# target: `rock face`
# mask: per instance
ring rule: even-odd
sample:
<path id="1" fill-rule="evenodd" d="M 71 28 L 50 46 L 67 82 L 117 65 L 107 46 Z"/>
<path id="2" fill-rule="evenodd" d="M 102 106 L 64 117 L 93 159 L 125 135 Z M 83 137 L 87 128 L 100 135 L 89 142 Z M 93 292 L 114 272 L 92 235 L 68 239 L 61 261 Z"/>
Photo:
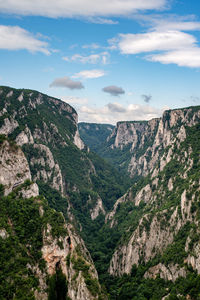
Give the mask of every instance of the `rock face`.
<path id="1" fill-rule="evenodd" d="M 179 266 L 177 265 L 172 265 L 172 264 L 167 267 L 161 263 L 151 268 L 145 273 L 144 278 L 151 278 L 155 279 L 159 274 L 160 278 L 162 278 L 166 280 L 170 280 L 174 282 L 175 282 L 178 277 L 186 277 L 186 272 L 184 268 L 179 268 Z"/>
<path id="2" fill-rule="evenodd" d="M 45 183 L 50 181 L 52 183 L 52 187 L 58 191 L 60 191 L 63 196 L 63 186 L 64 186 L 63 182 L 62 175 L 59 165 L 55 163 L 54 158 L 52 153 L 48 147 L 42 144 L 37 144 L 33 145 L 33 147 L 37 154 L 37 156 L 36 157 L 32 157 L 30 161 L 30 165 L 32 169 L 36 169 L 37 171 L 34 177 L 33 176 L 34 181 L 39 180 L 41 180 L 45 182 Z"/>
<path id="3" fill-rule="evenodd" d="M 124 196 L 117 200 L 112 210 L 106 217 L 107 224 L 114 229 L 119 230 L 121 227 L 126 229 L 125 237 L 122 236 L 120 244 L 115 250 L 110 262 L 109 271 L 111 275 L 118 276 L 131 273 L 133 265 L 139 266 L 142 263 L 146 264 L 152 262 L 151 266 L 145 273 L 145 278 L 155 278 L 159 275 L 162 279 L 175 281 L 179 277 L 186 277 L 188 270 L 187 266 L 189 265 L 200 274 L 199 259 L 200 252 L 199 245 L 200 241 L 195 232 L 199 227 L 199 210 L 198 205 L 199 199 L 199 167 L 200 161 L 198 149 L 199 141 L 200 108 L 196 107 L 192 113 L 192 108 L 167 112 L 159 122 L 154 141 L 151 147 L 152 151 L 158 160 L 154 165 L 150 159 L 148 162 L 148 168 L 144 170 L 141 168 L 143 176 L 148 169 L 146 174 L 150 173 L 147 177 L 134 185 Z M 120 214 L 120 205 L 123 204 L 123 211 L 127 206 L 127 215 L 124 214 L 125 222 Z M 118 139 L 117 146 L 124 145 L 124 139 Z M 126 141 L 130 140 L 126 137 Z"/>
<path id="4" fill-rule="evenodd" d="M 124 163 L 127 167 L 126 171 L 129 171 L 131 177 L 138 175 L 145 176 L 152 173 L 154 169 L 156 173 L 155 167 L 159 160 L 161 161 L 159 169 L 162 170 L 166 164 L 171 160 L 171 150 L 163 156 L 161 155 L 167 148 L 172 146 L 176 141 L 183 142 L 186 137 L 185 126 L 192 126 L 198 123 L 200 119 L 200 111 L 198 108 L 196 111 L 192 108 L 187 108 L 185 109 L 173 110 L 165 111 L 161 119 L 153 119 L 149 121 L 134 122 L 119 122 L 111 134 L 107 139 L 107 143 L 109 147 L 109 152 L 111 156 L 113 150 L 120 149 L 122 158 L 126 154 L 126 159 Z M 127 165 L 127 158 L 128 157 L 129 162 Z M 123 165 L 120 166 L 124 169 Z"/>
<path id="5" fill-rule="evenodd" d="M 75 136 L 74 137 L 74 143 L 80 150 L 84 149 L 85 146 L 83 142 L 80 137 L 79 132 L 77 129 Z"/>
<path id="6" fill-rule="evenodd" d="M 22 184 L 27 180 L 31 180 L 31 175 L 29 167 L 27 160 L 24 155 L 24 154 L 20 148 L 13 144 L 10 144 L 6 139 L 2 144 L 0 148 L 0 184 L 4 185 L 4 191 L 5 195 L 7 195 L 15 188 Z M 26 192 L 24 189 L 23 195 L 25 198 L 34 197 L 38 195 L 39 194 L 37 185 L 36 183 L 31 186 L 31 189 L 30 186 Z"/>
<path id="7" fill-rule="evenodd" d="M 50 276 L 55 274 L 57 265 L 59 265 L 66 277 L 68 282 L 68 295 L 72 300 L 76 300 L 97 299 L 98 296 L 92 295 L 87 285 L 82 271 L 76 269 L 76 261 L 80 260 L 86 264 L 89 269 L 89 273 L 92 279 L 98 282 L 98 278 L 97 273 L 90 256 L 83 242 L 79 236 L 75 234 L 74 229 L 71 224 L 67 226 L 68 236 L 62 237 L 55 240 L 51 235 L 51 227 L 48 223 L 46 231 L 45 230 L 43 234 L 43 242 L 42 253 L 43 257 L 47 264 L 47 271 Z M 58 242 L 62 244 L 62 248 L 58 244 Z M 99 288 L 100 291 L 100 285 Z"/>
<path id="8" fill-rule="evenodd" d="M 96 204 L 96 206 L 92 209 L 90 211 L 92 221 L 93 220 L 95 220 L 99 215 L 101 212 L 104 216 L 105 214 L 105 210 L 103 206 L 103 204 L 101 198 L 98 198 Z"/>

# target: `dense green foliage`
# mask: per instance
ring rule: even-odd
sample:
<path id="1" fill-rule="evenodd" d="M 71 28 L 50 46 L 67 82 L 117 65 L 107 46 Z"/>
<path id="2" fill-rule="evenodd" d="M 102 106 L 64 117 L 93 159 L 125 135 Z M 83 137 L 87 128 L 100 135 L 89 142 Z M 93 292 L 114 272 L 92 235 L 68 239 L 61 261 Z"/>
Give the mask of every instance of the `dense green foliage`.
<path id="1" fill-rule="evenodd" d="M 97 153 L 99 153 L 100 149 L 102 148 L 102 144 L 104 144 L 107 138 L 111 133 L 114 128 L 114 126 L 109 124 L 104 124 L 88 123 L 80 122 L 78 125 L 80 136 L 81 138 L 89 148 L 93 151 Z"/>
<path id="2" fill-rule="evenodd" d="M 78 275 L 79 271 L 81 271 L 85 280 L 85 282 L 89 291 L 90 291 L 93 296 L 96 296 L 100 294 L 100 289 L 98 281 L 95 277 L 94 279 L 89 272 L 90 266 L 84 259 L 83 257 L 78 256 L 77 258 L 73 257 L 72 258 L 71 260 L 74 268 L 76 271 L 76 275 L 75 273 L 74 280 L 75 280 Z"/>
<path id="3" fill-rule="evenodd" d="M 27 199 L 22 199 L 20 196 L 20 186 L 18 188 L 7 196 L 3 196 L 3 189 L 1 185 L 0 206 L 0 230 L 5 231 L 5 237 L 0 237 L 0 299 L 9 299 L 30 300 L 34 299 L 33 290 L 37 289 L 39 282 L 32 269 L 36 265 L 38 264 L 40 269 L 44 270 L 45 266 L 45 262 L 42 258 L 41 250 L 43 243 L 42 233 L 48 222 L 52 227 L 52 234 L 54 237 L 64 235 L 67 233 L 64 227 L 64 220 L 60 214 L 48 207 L 46 200 L 36 199 L 31 198 Z M 44 216 L 40 215 L 39 210 L 42 205 L 44 212 Z M 24 185 L 31 184 L 27 182 Z"/>
<path id="4" fill-rule="evenodd" d="M 165 300 L 185 300 L 189 299 L 200 300 L 200 276 L 196 272 L 192 271 L 188 274 L 186 278 L 180 277 L 173 283 L 172 281 L 166 281 L 163 279 L 158 277 L 155 279 L 146 279 L 143 277 L 145 273 L 149 266 L 140 265 L 139 267 L 133 266 L 131 275 L 124 275 L 120 278 L 107 276 L 105 280 L 105 284 L 109 292 L 109 299 L 112 300 L 139 300 L 137 299 L 144 300 L 159 300 L 166 296 Z"/>

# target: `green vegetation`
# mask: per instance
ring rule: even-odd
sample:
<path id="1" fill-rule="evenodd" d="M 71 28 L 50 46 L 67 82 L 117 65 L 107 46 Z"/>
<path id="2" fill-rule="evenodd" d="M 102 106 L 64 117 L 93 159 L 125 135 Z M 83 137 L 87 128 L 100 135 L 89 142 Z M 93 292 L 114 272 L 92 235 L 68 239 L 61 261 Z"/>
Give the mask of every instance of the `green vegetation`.
<path id="1" fill-rule="evenodd" d="M 4 231 L 6 236 L 0 238 L 0 299 L 19 299 L 30 300 L 34 299 L 33 291 L 39 287 L 39 281 L 33 270 L 38 263 L 40 270 L 45 270 L 45 262 L 42 258 L 41 248 L 43 244 L 42 239 L 43 230 L 47 227 L 47 223 L 51 225 L 52 229 L 51 233 L 55 238 L 66 234 L 66 230 L 63 226 L 64 224 L 64 220 L 61 215 L 48 207 L 46 200 L 34 198 L 24 199 L 20 198 L 19 188 L 7 196 L 3 196 L 3 188 L 1 185 L 0 189 L 1 193 L 0 198 L 0 230 Z M 39 208 L 43 206 L 44 215 L 40 217 Z M 30 184 L 27 181 L 23 186 Z"/>
<path id="2" fill-rule="evenodd" d="M 151 300 L 159 300 L 166 296 L 167 296 L 166 300 L 184 300 L 191 299 L 200 300 L 200 276 L 194 271 L 189 273 L 186 278 L 180 277 L 173 283 L 172 281 L 166 281 L 163 279 L 158 277 L 155 279 L 144 279 L 144 275 L 148 267 L 149 266 L 140 265 L 139 267 L 133 266 L 131 275 L 124 275 L 120 278 L 107 276 L 105 280 L 106 287 L 109 291 L 109 299 L 112 300 L 139 300 L 137 299 L 144 300 L 148 299 Z"/>
<path id="3" fill-rule="evenodd" d="M 93 151 L 97 153 L 99 153 L 99 150 L 106 141 L 107 138 L 111 133 L 114 128 L 114 126 L 109 124 L 105 124 L 87 123 L 82 122 L 78 124 L 78 125 L 80 136 L 81 138 L 89 148 Z"/>
<path id="4" fill-rule="evenodd" d="M 85 280 L 85 282 L 89 291 L 90 291 L 93 296 L 96 296 L 100 294 L 100 289 L 99 284 L 96 278 L 93 278 L 89 272 L 90 266 L 82 257 L 76 257 L 78 258 L 72 257 L 72 261 L 74 268 L 77 272 L 74 278 L 74 281 L 78 275 L 78 271 L 79 273 L 81 271 Z"/>

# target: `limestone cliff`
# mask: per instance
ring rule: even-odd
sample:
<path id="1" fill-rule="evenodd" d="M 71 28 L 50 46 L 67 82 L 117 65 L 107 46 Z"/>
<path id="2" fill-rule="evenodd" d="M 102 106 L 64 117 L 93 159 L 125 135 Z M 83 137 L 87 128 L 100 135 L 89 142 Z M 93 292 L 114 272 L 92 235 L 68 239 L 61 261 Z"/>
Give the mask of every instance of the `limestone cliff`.
<path id="1" fill-rule="evenodd" d="M 123 163 L 121 163 L 121 167 L 130 173 L 130 176 L 140 175 L 145 176 L 163 169 L 166 163 L 170 161 L 171 157 L 171 146 L 176 145 L 183 141 L 186 137 L 185 127 L 190 126 L 190 127 L 198 123 L 200 119 L 200 108 L 191 107 L 191 108 L 180 109 L 165 111 L 163 115 L 160 119 L 153 119 L 149 121 L 125 122 L 119 122 L 111 134 L 107 139 L 107 144 L 109 147 L 109 152 L 111 156 L 113 151 L 117 151 L 114 149 L 118 149 L 119 161 L 121 160 L 120 155 L 125 157 Z M 160 160 L 160 165 L 156 170 L 154 169 Z M 163 157 L 163 152 L 169 148 L 169 150 Z"/>
<path id="2" fill-rule="evenodd" d="M 200 241 L 195 232 L 199 227 L 199 211 L 198 204 L 200 200 L 199 195 L 200 188 L 199 175 L 199 169 L 200 159 L 198 150 L 199 140 L 199 110 L 196 110 L 191 116 L 191 109 L 183 111 L 174 111 L 164 115 L 167 122 L 171 129 L 165 135 L 156 133 L 155 142 L 158 146 L 163 143 L 164 147 L 158 163 L 152 169 L 151 175 L 137 183 L 122 197 L 116 202 L 112 211 L 107 215 L 106 219 L 109 226 L 117 229 L 124 225 L 119 223 L 121 210 L 119 205 L 124 204 L 124 209 L 127 207 L 128 212 L 125 223 L 127 228 L 125 236 L 121 238 L 121 242 L 115 251 L 111 260 L 109 270 L 110 274 L 115 275 L 130 274 L 133 266 L 152 262 L 150 268 L 145 274 L 145 278 L 156 278 L 157 275 L 167 280 L 175 281 L 179 276 L 186 276 L 189 265 L 200 274 L 199 260 L 198 258 L 200 254 L 198 246 Z M 159 125 L 159 132 L 163 132 L 167 126 Z M 185 121 L 185 125 L 183 127 L 183 117 Z M 159 124 L 164 124 L 162 119 Z M 173 135 L 175 131 L 176 129 L 177 135 Z M 191 252 L 196 254 L 191 256 Z"/>
<path id="3" fill-rule="evenodd" d="M 31 181 L 31 175 L 28 163 L 26 158 L 20 147 L 13 143 L 11 143 L 4 138 L 0 147 L 0 182 L 4 187 L 4 194 L 7 195 L 14 189 L 23 184 L 27 180 Z M 23 189 L 22 193 L 23 193 L 24 198 L 36 197 L 39 193 L 37 183 L 32 183 L 27 190 Z"/>

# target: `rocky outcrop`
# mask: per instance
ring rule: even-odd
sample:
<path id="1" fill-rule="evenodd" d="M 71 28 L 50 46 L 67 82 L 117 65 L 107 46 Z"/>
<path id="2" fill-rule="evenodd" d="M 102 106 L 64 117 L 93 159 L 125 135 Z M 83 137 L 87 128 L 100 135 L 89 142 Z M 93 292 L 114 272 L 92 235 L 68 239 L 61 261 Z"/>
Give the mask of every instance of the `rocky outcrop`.
<path id="1" fill-rule="evenodd" d="M 0 130 L 0 134 L 4 134 L 7 135 L 12 133 L 19 125 L 17 121 L 13 118 L 6 118 L 4 119 L 4 123 L 1 127 Z"/>
<path id="2" fill-rule="evenodd" d="M 88 268 L 90 276 L 94 280 L 99 280 L 91 258 L 83 242 L 79 236 L 75 234 L 74 230 L 71 225 L 67 226 L 68 235 L 64 237 L 60 237 L 59 239 L 53 239 L 51 232 L 51 226 L 47 224 L 47 227 L 43 234 L 43 242 L 42 253 L 43 257 L 47 264 L 47 271 L 49 275 L 54 275 L 58 266 L 62 269 L 63 275 L 64 273 L 68 282 L 68 296 L 73 300 L 88 300 L 97 299 L 97 296 L 92 295 L 88 287 L 82 271 L 76 268 L 76 262 L 79 258 Z"/>
<path id="3" fill-rule="evenodd" d="M 9 235 L 5 229 L 3 228 L 4 229 L 0 229 L 0 237 L 3 239 L 5 239 L 9 237 Z"/>
<path id="4" fill-rule="evenodd" d="M 100 215 L 101 212 L 104 216 L 105 214 L 105 210 L 103 206 L 102 199 L 99 197 L 97 200 L 95 207 L 90 210 L 91 219 L 94 220 Z"/>
<path id="5" fill-rule="evenodd" d="M 86 147 L 85 146 L 83 142 L 80 137 L 78 129 L 77 130 L 74 137 L 74 144 L 81 150 L 82 150 Z"/>
<path id="6" fill-rule="evenodd" d="M 31 180 L 31 175 L 28 163 L 21 149 L 17 146 L 13 144 L 10 144 L 6 139 L 0 147 L 0 184 L 4 185 L 4 189 L 5 195 L 7 195 L 15 188 L 22 184 L 27 180 Z M 35 185 L 34 185 L 33 189 L 29 191 L 29 196 L 34 196 L 38 195 L 38 191 Z"/>
<path id="7" fill-rule="evenodd" d="M 19 146 L 23 146 L 25 144 L 32 144 L 34 143 L 34 139 L 30 130 L 27 125 L 24 130 L 20 132 L 20 133 L 16 138 L 16 142 Z"/>
<path id="8" fill-rule="evenodd" d="M 64 185 L 63 184 L 62 174 L 59 166 L 56 162 L 55 164 L 54 158 L 52 153 L 48 147 L 42 144 L 34 144 L 33 147 L 37 153 L 37 155 L 35 155 L 31 158 L 30 163 L 32 169 L 36 169 L 37 170 L 36 174 L 33 178 L 34 181 L 39 180 L 41 180 L 45 182 L 49 182 L 53 188 L 59 191 L 63 194 Z"/>
<path id="9" fill-rule="evenodd" d="M 167 281 L 168 280 L 175 282 L 177 278 L 182 277 L 186 277 L 186 271 L 184 267 L 180 268 L 178 264 L 174 265 L 173 264 L 169 264 L 167 267 L 164 265 L 160 263 L 159 264 L 153 267 L 149 268 L 149 270 L 145 272 L 144 277 L 144 278 L 148 279 L 147 278 L 157 279 L 156 278 L 158 275 L 161 279 L 162 278 Z"/>
<path id="10" fill-rule="evenodd" d="M 39 189 L 37 184 L 35 183 L 30 184 L 28 187 L 24 187 L 20 189 L 20 193 L 21 193 L 23 198 L 27 198 L 36 197 L 39 195 Z"/>

